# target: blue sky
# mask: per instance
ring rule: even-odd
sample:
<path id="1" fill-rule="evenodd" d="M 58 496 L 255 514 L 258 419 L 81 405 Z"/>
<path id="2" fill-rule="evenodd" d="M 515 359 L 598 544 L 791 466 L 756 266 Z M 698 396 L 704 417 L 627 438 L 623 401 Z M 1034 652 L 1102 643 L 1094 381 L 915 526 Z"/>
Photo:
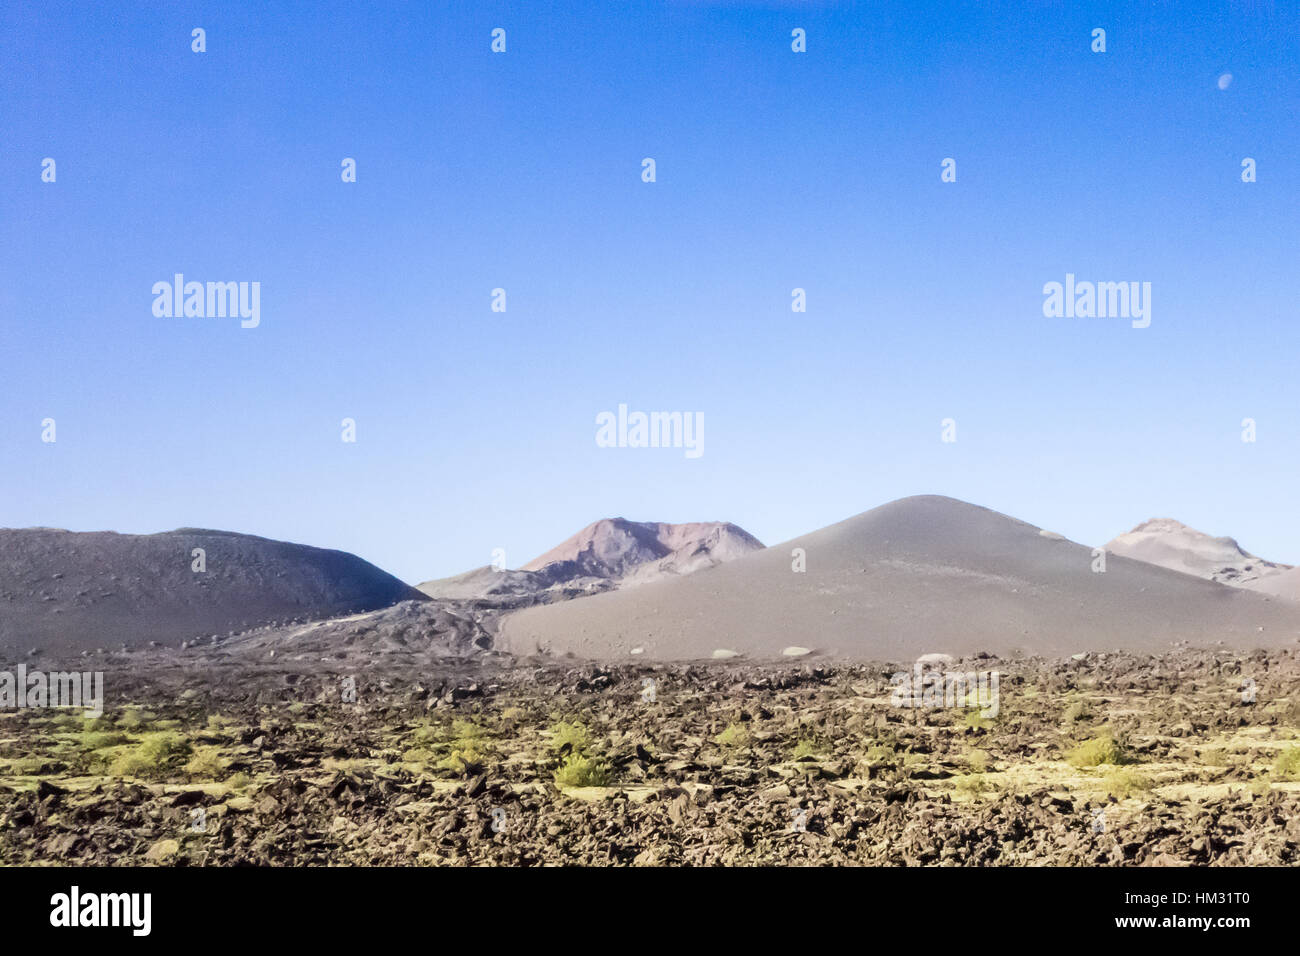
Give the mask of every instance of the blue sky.
<path id="1" fill-rule="evenodd" d="M 413 582 L 487 563 L 498 546 L 516 567 L 596 518 L 733 521 L 773 544 L 910 493 L 949 493 L 1097 545 L 1150 516 L 1172 516 L 1274 559 L 1300 563 L 1298 344 L 1300 21 L 1292 4 L 1252 3 L 477 3 L 53 4 L 10 0 L 0 11 L 0 525 L 151 532 L 187 525 L 231 529 L 352 551 Z M 1137 331 L 1122 319 L 1044 319 L 1042 286 L 1070 272 L 1082 279 L 1152 282 L 1152 327 Z M 248 330 L 228 318 L 155 318 L 151 286 L 178 272 L 198 281 L 260 281 L 262 325 Z M 703 413 L 706 453 L 596 447 L 595 415 L 618 406 Z M 1242 158 L 1258 161 L 1258 183 L 1240 182 Z M 340 181 L 341 158 L 357 159 L 357 183 Z M 792 288 L 807 289 L 808 312 L 791 313 Z M 507 52 L 489 51 L 492 28 L 507 29 Z M 957 443 L 940 442 L 941 419 L 957 420 Z M 207 53 L 190 52 L 192 28 L 207 30 Z M 957 183 L 939 181 L 944 157 L 957 159 Z M 1107 52 L 1090 51 L 1092 28 L 1107 29 Z M 356 444 L 340 441 L 342 418 L 357 420 Z M 1258 442 L 1240 441 L 1244 417 L 1258 421 Z M 42 158 L 57 160 L 57 182 L 41 183 Z M 656 158 L 657 182 L 641 182 L 642 158 Z M 807 30 L 807 53 L 790 51 L 793 28 Z M 489 310 L 495 287 L 507 289 L 507 312 Z M 57 442 L 40 441 L 43 418 L 57 420 Z"/>

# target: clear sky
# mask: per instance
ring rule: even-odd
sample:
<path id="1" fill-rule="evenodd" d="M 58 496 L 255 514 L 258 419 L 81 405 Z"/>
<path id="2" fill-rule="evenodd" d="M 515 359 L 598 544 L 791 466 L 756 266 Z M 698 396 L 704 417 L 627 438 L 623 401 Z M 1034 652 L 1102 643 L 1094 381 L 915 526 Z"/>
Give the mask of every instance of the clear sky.
<path id="1" fill-rule="evenodd" d="M 190 526 L 230 529 L 351 551 L 412 582 L 488 563 L 495 547 L 516 567 L 597 518 L 734 521 L 771 545 L 911 493 L 952 494 L 1096 545 L 1152 516 L 1172 516 L 1276 560 L 1300 563 L 1300 314 L 1300 19 L 1292 2 L 1063 3 L 885 2 L 64 3 L 6 0 L 0 21 L 0 525 L 145 532 Z M 260 281 L 261 326 L 244 330 L 235 318 L 155 318 L 151 286 L 180 272 L 197 281 Z M 1151 327 L 1136 330 L 1123 318 L 1044 318 L 1042 287 L 1065 278 L 1152 283 Z M 596 447 L 595 416 L 618 407 L 702 413 L 705 451 Z M 342 158 L 357 159 L 357 183 L 341 182 Z M 806 288 L 807 313 L 791 312 L 792 288 Z M 1258 182 L 1240 181 L 1244 157 L 1256 159 Z M 792 29 L 806 29 L 807 53 L 791 52 Z M 956 419 L 957 442 L 942 443 L 940 421 Z M 506 289 L 507 312 L 490 311 L 492 289 Z M 940 182 L 944 158 L 957 160 L 957 182 Z M 506 53 L 490 51 L 494 27 L 506 29 Z M 1258 441 L 1240 440 L 1245 417 L 1258 421 Z M 206 53 L 191 52 L 193 28 L 206 29 Z M 657 182 L 642 182 L 642 158 L 655 158 Z M 42 443 L 42 419 L 55 418 L 57 441 Z M 56 182 L 41 182 L 43 158 L 56 159 Z M 357 421 L 357 442 L 340 440 L 345 417 Z M 1106 29 L 1106 53 L 1090 50 L 1095 27 Z"/>

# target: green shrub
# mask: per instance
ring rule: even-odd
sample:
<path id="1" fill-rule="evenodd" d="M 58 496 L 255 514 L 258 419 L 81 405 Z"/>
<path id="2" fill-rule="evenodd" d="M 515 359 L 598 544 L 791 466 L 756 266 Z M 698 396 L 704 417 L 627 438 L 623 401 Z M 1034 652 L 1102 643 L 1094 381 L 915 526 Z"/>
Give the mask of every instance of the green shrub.
<path id="1" fill-rule="evenodd" d="M 231 725 L 230 721 L 222 716 L 214 713 L 207 716 L 206 726 L 207 730 L 214 733 L 220 733 L 227 730 Z"/>
<path id="2" fill-rule="evenodd" d="M 1203 750 L 1200 755 L 1202 765 L 1206 767 L 1221 768 L 1226 768 L 1230 766 L 1230 757 L 1226 749 L 1222 748 L 1215 748 Z"/>
<path id="3" fill-rule="evenodd" d="M 451 734 L 454 740 L 464 743 L 486 739 L 489 735 L 488 730 L 477 722 L 466 719 L 457 718 L 452 721 Z"/>
<path id="4" fill-rule="evenodd" d="M 878 764 L 891 765 L 897 762 L 897 752 L 893 746 L 886 744 L 875 744 L 868 748 L 863 758 L 865 762 L 872 764 Z"/>
<path id="5" fill-rule="evenodd" d="M 438 761 L 435 766 L 439 769 L 459 775 L 467 775 L 478 770 L 486 759 L 483 753 L 471 747 L 459 748 L 452 749 L 449 755 Z"/>
<path id="6" fill-rule="evenodd" d="M 745 723 L 739 722 L 731 722 L 715 738 L 715 742 L 722 747 L 740 749 L 751 745 L 751 736 Z"/>
<path id="7" fill-rule="evenodd" d="M 610 768 L 603 760 L 575 753 L 569 753 L 554 773 L 555 784 L 560 787 L 600 787 L 609 785 L 612 775 Z"/>
<path id="8" fill-rule="evenodd" d="M 19 757 L 9 761 L 7 769 L 10 774 L 21 776 L 27 776 L 39 774 L 48 761 L 39 757 Z"/>
<path id="9" fill-rule="evenodd" d="M 1084 701 L 1080 699 L 1075 699 L 1067 704 L 1063 712 L 1063 721 L 1068 724 L 1081 720 L 1091 716 L 1089 709 Z"/>
<path id="10" fill-rule="evenodd" d="M 157 716 L 134 707 L 126 707 L 117 718 L 117 727 L 122 730 L 135 732 L 142 729 Z"/>
<path id="11" fill-rule="evenodd" d="M 144 735 L 133 749 L 119 756 L 110 766 L 110 771 L 113 775 L 146 778 L 160 778 L 168 773 L 178 759 L 190 754 L 190 745 L 180 734 L 170 731 L 162 731 Z"/>
<path id="12" fill-rule="evenodd" d="M 1080 744 L 1071 750 L 1066 756 L 1066 761 L 1072 765 L 1081 768 L 1094 767 L 1105 764 L 1116 765 L 1126 762 L 1121 745 L 1108 733 L 1103 733 Z"/>
<path id="13" fill-rule="evenodd" d="M 806 757 L 814 758 L 822 756 L 822 748 L 813 740 L 804 738 L 797 741 L 793 753 L 792 759 L 796 761 Z"/>
<path id="14" fill-rule="evenodd" d="M 435 753 L 431 750 L 425 747 L 416 747 L 405 750 L 402 754 L 402 760 L 409 763 L 427 764 L 434 763 L 437 758 Z"/>
<path id="15" fill-rule="evenodd" d="M 1291 781 L 1300 780 L 1300 747 L 1292 746 L 1282 751 L 1276 760 L 1273 770 L 1273 777 L 1279 781 Z"/>
<path id="16" fill-rule="evenodd" d="M 448 754 L 434 765 L 440 769 L 460 775 L 465 775 L 478 770 L 485 761 L 491 747 L 486 729 L 473 721 L 460 718 L 453 720 L 450 730 L 452 740 L 444 746 Z"/>
<path id="17" fill-rule="evenodd" d="M 581 722 L 569 722 L 561 721 L 553 725 L 550 729 L 551 738 L 549 746 L 554 751 L 560 751 L 568 744 L 571 753 L 577 754 L 586 751 L 590 745 L 590 735 L 586 727 Z"/>
<path id="18" fill-rule="evenodd" d="M 441 728 L 429 723 L 423 723 L 415 727 L 411 733 L 411 740 L 418 747 L 425 747 L 441 742 L 444 735 Z"/>
<path id="19" fill-rule="evenodd" d="M 1124 799 L 1137 792 L 1146 792 L 1152 790 L 1154 785 L 1152 780 L 1132 769 L 1116 767 L 1108 773 L 1105 783 L 1106 791 L 1117 799 Z"/>
<path id="20" fill-rule="evenodd" d="M 220 754 L 220 748 L 213 746 L 203 746 L 196 749 L 184 768 L 185 772 L 193 777 L 210 780 L 218 780 L 224 775 L 229 762 Z"/>
<path id="21" fill-rule="evenodd" d="M 78 746 L 84 751 L 95 751 L 123 744 L 129 739 L 126 734 L 115 731 L 104 731 L 86 730 L 81 733 L 77 741 Z"/>

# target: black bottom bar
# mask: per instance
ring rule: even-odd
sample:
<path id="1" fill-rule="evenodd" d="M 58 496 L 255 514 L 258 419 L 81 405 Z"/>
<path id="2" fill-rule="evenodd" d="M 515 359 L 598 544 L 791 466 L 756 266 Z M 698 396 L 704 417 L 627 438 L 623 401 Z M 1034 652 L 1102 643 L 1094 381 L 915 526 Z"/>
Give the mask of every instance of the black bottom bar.
<path id="1" fill-rule="evenodd" d="M 41 868 L 0 870 L 0 883 L 13 941 L 29 936 L 119 939 L 127 943 L 187 943 L 255 938 L 261 943 L 374 944 L 377 932 L 444 935 L 447 943 L 465 933 L 516 931 L 535 940 L 640 938 L 675 932 L 680 923 L 709 924 L 689 936 L 736 940 L 754 934 L 761 939 L 776 922 L 827 936 L 842 927 L 859 938 L 915 940 L 932 932 L 976 932 L 970 939 L 1043 930 L 1055 934 L 1041 939 L 1134 937 L 1148 941 L 1184 939 L 1193 934 L 1228 945 L 1293 924 L 1298 871 L 1278 868 L 1224 869 L 629 869 L 212 869 Z M 105 900 L 102 894 L 149 894 L 148 936 L 136 936 L 131 922 L 143 929 L 143 896 L 133 909 L 123 896 Z M 71 927 L 72 889 L 77 887 L 78 921 L 117 918 L 118 926 Z"/>

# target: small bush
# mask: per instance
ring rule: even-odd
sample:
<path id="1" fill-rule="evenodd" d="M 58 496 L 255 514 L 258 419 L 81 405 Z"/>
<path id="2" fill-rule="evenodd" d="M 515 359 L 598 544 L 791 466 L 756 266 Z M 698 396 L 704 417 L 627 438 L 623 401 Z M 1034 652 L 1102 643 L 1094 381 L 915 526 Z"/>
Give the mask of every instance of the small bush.
<path id="1" fill-rule="evenodd" d="M 157 715 L 131 707 L 126 707 L 118 717 L 116 724 L 119 729 L 132 732 L 141 730 L 149 724 Z"/>
<path id="2" fill-rule="evenodd" d="M 206 726 L 207 730 L 215 733 L 219 733 L 227 730 L 230 726 L 230 721 L 218 714 L 213 713 L 207 717 Z"/>
<path id="3" fill-rule="evenodd" d="M 1106 791 L 1117 799 L 1124 799 L 1138 792 L 1147 792 L 1153 789 L 1154 784 L 1151 779 L 1131 769 L 1123 768 L 1115 768 L 1107 775 L 1105 783 Z"/>
<path id="4" fill-rule="evenodd" d="M 1084 701 L 1080 699 L 1076 699 L 1068 703 L 1063 712 L 1063 721 L 1068 724 L 1085 719 L 1091 716 L 1089 709 Z"/>
<path id="5" fill-rule="evenodd" d="M 887 746 L 876 745 L 871 747 L 855 761 L 852 771 L 853 776 L 872 778 L 880 776 L 884 771 L 893 769 L 897 765 L 898 757 L 895 751 Z"/>
<path id="6" fill-rule="evenodd" d="M 486 729 L 473 721 L 462 719 L 454 719 L 451 726 L 452 741 L 447 746 L 448 754 L 434 765 L 440 769 L 460 775 L 466 775 L 479 769 L 484 762 L 491 748 Z"/>
<path id="7" fill-rule="evenodd" d="M 440 742 L 443 738 L 443 734 L 440 728 L 428 723 L 417 725 L 411 732 L 411 740 L 419 747 L 425 747 Z"/>
<path id="8" fill-rule="evenodd" d="M 972 750 L 967 756 L 967 765 L 973 773 L 980 774 L 987 772 L 989 758 L 987 753 L 977 750 Z"/>
<path id="9" fill-rule="evenodd" d="M 897 752 L 892 746 L 885 744 L 876 744 L 868 748 L 863 758 L 864 762 L 869 764 L 892 765 L 897 762 L 898 757 Z"/>
<path id="10" fill-rule="evenodd" d="M 1279 755 L 1273 769 L 1273 777 L 1279 781 L 1291 781 L 1300 780 L 1300 747 L 1292 746 L 1282 751 Z"/>
<path id="11" fill-rule="evenodd" d="M 125 743 L 128 739 L 126 734 L 114 731 L 104 731 L 84 730 L 77 741 L 79 747 L 86 751 L 95 751 Z"/>
<path id="12" fill-rule="evenodd" d="M 478 770 L 483 763 L 485 758 L 483 753 L 470 746 L 465 748 L 453 748 L 448 756 L 438 761 L 435 767 L 459 775 L 467 775 Z"/>
<path id="13" fill-rule="evenodd" d="M 23 757 L 11 760 L 8 765 L 8 772 L 13 775 L 24 776 L 37 775 L 48 762 L 40 757 Z"/>
<path id="14" fill-rule="evenodd" d="M 586 751 L 590 744 L 590 735 L 586 727 L 581 722 L 568 722 L 562 721 L 555 724 L 550 728 L 551 738 L 549 746 L 554 751 L 560 751 L 568 744 L 571 753 L 577 754 Z"/>
<path id="15" fill-rule="evenodd" d="M 1230 758 L 1226 749 L 1222 748 L 1215 748 L 1203 750 L 1200 755 L 1202 765 L 1206 767 L 1221 768 L 1226 768 L 1230 766 Z"/>
<path id="16" fill-rule="evenodd" d="M 481 725 L 471 720 L 457 718 L 453 720 L 451 728 L 451 736 L 457 743 L 464 744 L 483 741 L 489 737 L 489 731 Z"/>
<path id="17" fill-rule="evenodd" d="M 322 762 L 321 766 L 327 770 L 350 775 L 366 775 L 372 765 L 369 760 L 361 758 L 344 758 L 326 757 Z"/>
<path id="18" fill-rule="evenodd" d="M 954 787 L 958 792 L 965 793 L 973 797 L 979 797 L 990 787 L 983 774 L 979 772 L 956 778 L 954 782 Z"/>
<path id="19" fill-rule="evenodd" d="M 158 778 L 166 775 L 178 759 L 189 754 L 191 745 L 180 735 L 169 730 L 145 735 L 133 749 L 119 756 L 110 766 L 110 773 L 117 776 L 128 776 L 144 778 Z"/>
<path id="20" fill-rule="evenodd" d="M 822 756 L 822 749 L 814 740 L 808 739 L 799 739 L 795 746 L 792 759 L 797 761 L 803 758 L 816 758 Z"/>
<path id="21" fill-rule="evenodd" d="M 523 707 L 517 706 L 512 706 L 503 710 L 500 714 L 500 720 L 503 722 L 514 722 L 523 720 L 528 716 L 527 712 Z"/>
<path id="22" fill-rule="evenodd" d="M 598 758 L 589 757 L 576 753 L 569 753 L 555 772 L 554 779 L 558 787 L 599 787 L 609 785 L 612 778 L 611 770 L 606 763 Z"/>
<path id="23" fill-rule="evenodd" d="M 1094 767 L 1105 764 L 1118 765 L 1125 762 L 1122 746 L 1108 733 L 1104 733 L 1079 744 L 1066 755 L 1066 761 L 1072 765 L 1081 768 Z"/>
<path id="24" fill-rule="evenodd" d="M 722 747 L 732 749 L 737 749 L 751 746 L 751 736 L 745 723 L 739 722 L 731 722 L 715 738 L 715 742 Z"/>
<path id="25" fill-rule="evenodd" d="M 224 775 L 229 762 L 222 756 L 218 747 L 212 746 L 203 746 L 196 749 L 184 768 L 185 772 L 194 777 L 210 780 L 218 780 Z"/>

